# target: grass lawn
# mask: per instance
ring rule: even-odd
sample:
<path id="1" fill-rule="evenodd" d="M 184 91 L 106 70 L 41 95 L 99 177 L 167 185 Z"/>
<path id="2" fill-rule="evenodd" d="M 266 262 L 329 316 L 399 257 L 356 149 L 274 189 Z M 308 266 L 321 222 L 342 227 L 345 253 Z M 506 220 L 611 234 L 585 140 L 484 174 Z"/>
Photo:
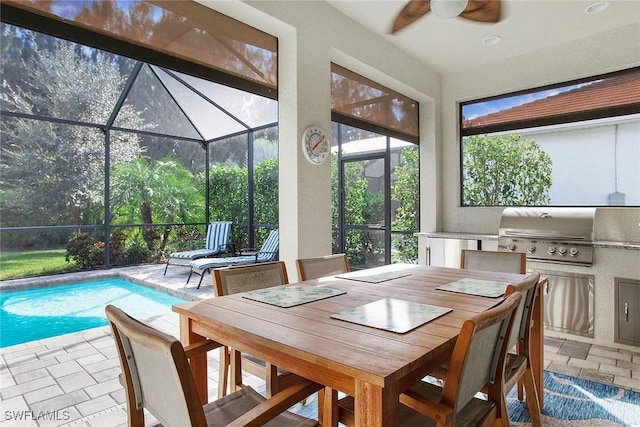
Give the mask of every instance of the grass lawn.
<path id="1" fill-rule="evenodd" d="M 38 250 L 19 252 L 0 252 L 0 280 L 34 276 L 58 273 L 75 269 L 76 265 L 74 261 L 68 262 L 65 259 L 66 249 L 53 249 L 51 250 Z"/>

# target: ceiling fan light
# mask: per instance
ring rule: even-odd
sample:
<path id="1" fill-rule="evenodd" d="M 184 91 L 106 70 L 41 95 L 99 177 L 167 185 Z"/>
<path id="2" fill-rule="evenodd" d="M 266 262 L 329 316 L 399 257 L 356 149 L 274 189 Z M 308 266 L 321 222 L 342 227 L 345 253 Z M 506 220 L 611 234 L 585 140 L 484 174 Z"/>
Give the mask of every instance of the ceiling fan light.
<path id="1" fill-rule="evenodd" d="M 593 14 L 601 12 L 605 10 L 609 5 L 609 3 L 605 1 L 601 1 L 601 2 L 594 3 L 590 5 L 585 9 L 585 13 L 588 14 Z"/>
<path id="2" fill-rule="evenodd" d="M 498 44 L 501 40 L 501 37 L 499 36 L 491 36 L 487 37 L 482 40 L 482 44 L 487 45 L 494 45 Z"/>
<path id="3" fill-rule="evenodd" d="M 431 10 L 438 16 L 442 18 L 451 18 L 455 17 L 459 15 L 464 11 L 467 6 L 469 0 L 431 0 L 430 5 Z"/>

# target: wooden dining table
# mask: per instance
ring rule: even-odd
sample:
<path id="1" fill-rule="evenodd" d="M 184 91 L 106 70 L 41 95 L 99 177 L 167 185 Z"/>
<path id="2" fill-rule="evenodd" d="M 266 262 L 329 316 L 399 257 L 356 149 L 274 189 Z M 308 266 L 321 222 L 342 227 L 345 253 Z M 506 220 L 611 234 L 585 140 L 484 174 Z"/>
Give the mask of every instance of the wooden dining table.
<path id="1" fill-rule="evenodd" d="M 440 286 L 463 279 L 511 283 L 522 280 L 526 275 L 403 264 L 395 264 L 366 270 L 364 278 L 372 277 L 379 282 L 364 281 L 359 277 L 353 278 L 329 277 L 301 282 L 297 286 L 325 288 L 342 294 L 290 307 L 282 307 L 248 298 L 246 294 L 238 294 L 175 305 L 172 309 L 180 315 L 180 333 L 183 344 L 188 345 L 209 339 L 253 356 L 338 391 L 354 396 L 356 426 L 398 426 L 399 395 L 450 358 L 462 323 L 467 319 L 498 304 L 503 297 L 487 297 L 435 289 Z M 448 308 L 450 312 L 402 333 L 343 320 L 330 316 L 385 299 L 390 299 Z M 531 339 L 533 371 L 542 408 L 543 342 L 542 313 L 542 294 L 536 299 Z M 208 401 L 207 378 L 207 359 L 205 355 L 191 359 L 191 368 L 203 404 Z M 325 408 L 325 413 L 334 415 L 322 417 L 323 425 L 334 425 L 336 411 Z M 406 313 L 390 313 L 397 320 L 406 321 Z"/>

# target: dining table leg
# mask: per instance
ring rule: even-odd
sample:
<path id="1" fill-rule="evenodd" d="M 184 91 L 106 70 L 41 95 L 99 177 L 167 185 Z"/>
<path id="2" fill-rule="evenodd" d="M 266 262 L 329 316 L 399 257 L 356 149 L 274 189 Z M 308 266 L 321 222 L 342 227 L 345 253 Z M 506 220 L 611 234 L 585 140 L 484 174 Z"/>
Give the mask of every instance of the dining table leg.
<path id="1" fill-rule="evenodd" d="M 319 424 L 323 427 L 338 427 L 339 421 L 338 391 L 328 387 L 326 387 L 318 392 L 318 418 Z"/>
<path id="2" fill-rule="evenodd" d="M 355 410 L 355 423 L 356 427 L 397 427 L 399 424 L 399 395 L 396 387 L 383 387 L 363 381 L 356 380 Z"/>
<path id="3" fill-rule="evenodd" d="M 198 394 L 203 405 L 209 402 L 208 393 L 207 368 L 207 352 L 202 352 L 202 353 L 195 355 L 189 359 L 190 366 Z M 192 319 L 185 316 L 180 316 L 180 336 L 183 346 L 189 346 L 205 340 L 207 338 L 193 332 L 191 327 L 192 325 Z"/>

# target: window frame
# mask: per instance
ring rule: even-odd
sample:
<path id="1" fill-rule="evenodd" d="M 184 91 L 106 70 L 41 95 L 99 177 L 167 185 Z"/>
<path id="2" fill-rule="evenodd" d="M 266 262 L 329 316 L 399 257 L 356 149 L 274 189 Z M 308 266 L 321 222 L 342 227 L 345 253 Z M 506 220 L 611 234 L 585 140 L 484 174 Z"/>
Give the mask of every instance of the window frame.
<path id="1" fill-rule="evenodd" d="M 614 105 L 601 108 L 582 110 L 567 114 L 545 116 L 524 120 L 517 120 L 482 126 L 465 127 L 465 119 L 463 115 L 463 108 L 470 105 L 521 96 L 593 82 L 632 73 L 640 74 L 640 67 L 632 67 L 627 69 L 552 84 L 465 101 L 458 102 L 459 162 L 459 198 L 458 202 L 460 207 L 466 208 L 489 207 L 505 207 L 494 205 L 469 205 L 464 203 L 464 171 L 463 167 L 464 153 L 464 139 L 469 136 L 494 134 L 498 133 L 515 132 L 519 130 L 546 127 L 629 116 L 640 114 L 640 102 L 632 102 L 620 105 Z M 630 207 L 626 206 L 611 205 L 611 207 Z M 550 204 L 546 206 L 556 206 Z"/>

